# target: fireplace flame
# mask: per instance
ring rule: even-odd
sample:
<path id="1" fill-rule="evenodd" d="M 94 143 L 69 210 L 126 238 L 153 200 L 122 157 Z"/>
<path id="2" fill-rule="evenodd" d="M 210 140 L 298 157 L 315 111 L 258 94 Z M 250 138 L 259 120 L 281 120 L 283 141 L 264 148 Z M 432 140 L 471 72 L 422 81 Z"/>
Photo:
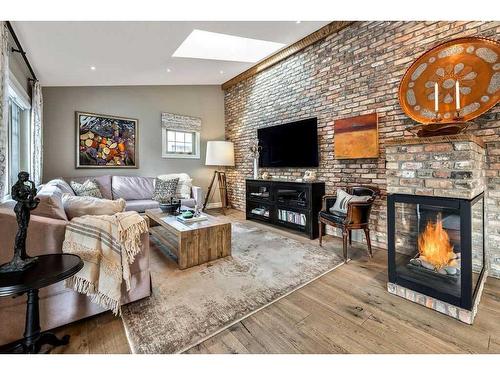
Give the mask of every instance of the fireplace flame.
<path id="1" fill-rule="evenodd" d="M 437 221 L 434 223 L 430 221 L 428 222 L 424 231 L 420 235 L 418 239 L 419 250 L 420 256 L 424 258 L 426 261 L 434 266 L 438 269 L 448 265 L 454 255 L 453 248 L 446 230 L 444 230 L 441 219 L 438 217 Z"/>

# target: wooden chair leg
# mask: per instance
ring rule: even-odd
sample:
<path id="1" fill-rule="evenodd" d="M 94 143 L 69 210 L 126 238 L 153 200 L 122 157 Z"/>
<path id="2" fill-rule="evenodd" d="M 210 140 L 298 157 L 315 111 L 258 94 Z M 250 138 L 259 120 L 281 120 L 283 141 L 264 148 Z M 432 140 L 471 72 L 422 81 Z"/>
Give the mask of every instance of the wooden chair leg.
<path id="1" fill-rule="evenodd" d="M 373 257 L 371 245 L 370 234 L 369 228 L 363 228 L 366 238 L 368 250 L 368 254 L 371 259 Z"/>
<path id="2" fill-rule="evenodd" d="M 348 233 L 349 245 L 352 246 L 352 230 L 349 230 Z"/>
<path id="3" fill-rule="evenodd" d="M 347 230 L 343 230 L 343 256 L 346 263 L 347 261 L 347 248 L 348 238 L 348 234 Z"/>
<path id="4" fill-rule="evenodd" d="M 323 224 L 320 222 L 318 223 L 319 227 L 319 245 L 321 248 L 322 244 L 323 228 Z"/>

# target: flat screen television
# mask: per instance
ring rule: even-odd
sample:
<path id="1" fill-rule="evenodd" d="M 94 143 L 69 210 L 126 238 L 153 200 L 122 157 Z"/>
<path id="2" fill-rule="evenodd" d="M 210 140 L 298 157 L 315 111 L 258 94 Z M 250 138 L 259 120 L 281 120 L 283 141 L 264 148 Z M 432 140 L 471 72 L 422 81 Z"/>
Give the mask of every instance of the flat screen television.
<path id="1" fill-rule="evenodd" d="M 262 147 L 259 158 L 259 167 L 319 167 L 317 124 L 317 118 L 311 118 L 280 125 L 258 129 L 258 137 L 259 145 Z"/>

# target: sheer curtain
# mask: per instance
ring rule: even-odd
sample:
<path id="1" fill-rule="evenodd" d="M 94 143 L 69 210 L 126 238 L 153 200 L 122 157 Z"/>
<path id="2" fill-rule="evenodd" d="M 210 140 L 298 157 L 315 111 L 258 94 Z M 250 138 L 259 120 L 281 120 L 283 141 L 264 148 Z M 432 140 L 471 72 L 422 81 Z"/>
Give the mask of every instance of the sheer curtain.
<path id="1" fill-rule="evenodd" d="M 8 63 L 9 59 L 8 42 L 8 31 L 6 23 L 4 21 L 0 21 L 0 203 L 4 198 L 7 193 L 8 195 L 8 188 L 7 184 L 8 176 L 7 164 L 8 160 L 8 81 L 9 68 Z"/>
<path id="2" fill-rule="evenodd" d="M 42 90 L 40 85 L 37 81 L 33 83 L 32 92 L 31 119 L 31 127 L 30 131 L 31 135 L 31 152 L 30 173 L 30 177 L 38 186 L 42 181 L 43 161 L 43 103 Z"/>

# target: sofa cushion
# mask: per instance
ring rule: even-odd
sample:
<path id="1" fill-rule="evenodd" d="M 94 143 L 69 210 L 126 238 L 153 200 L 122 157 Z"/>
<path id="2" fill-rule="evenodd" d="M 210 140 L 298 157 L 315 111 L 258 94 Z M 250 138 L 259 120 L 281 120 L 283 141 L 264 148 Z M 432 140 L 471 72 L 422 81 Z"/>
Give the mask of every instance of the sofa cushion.
<path id="1" fill-rule="evenodd" d="M 67 216 L 69 220 L 76 217 L 87 215 L 112 215 L 116 213 L 123 212 L 125 208 L 125 200 L 121 199 L 115 200 L 110 200 L 87 196 L 72 196 L 68 194 L 64 194 L 62 198 L 63 205 Z"/>
<path id="2" fill-rule="evenodd" d="M 196 204 L 196 200 L 193 198 L 189 198 L 187 199 L 181 199 L 181 206 L 185 206 L 190 208 L 194 208 Z"/>
<path id="3" fill-rule="evenodd" d="M 40 201 L 36 209 L 32 211 L 32 215 L 41 216 L 56 219 L 64 220 L 68 220 L 63 206 L 62 199 L 63 194 L 60 188 L 55 185 L 50 185 L 46 184 L 41 188 L 36 197 L 40 199 Z"/>
<path id="4" fill-rule="evenodd" d="M 156 178 L 154 186 L 154 193 L 152 199 L 161 203 L 169 202 L 170 198 L 176 197 L 176 191 L 178 183 L 178 178 L 174 178 L 166 180 Z"/>
<path id="5" fill-rule="evenodd" d="M 91 177 L 93 176 L 80 177 L 76 177 L 64 178 L 65 181 L 74 181 L 79 183 L 83 183 L 87 180 L 92 179 L 96 182 L 103 198 L 108 199 L 113 199 L 111 185 L 111 175 L 102 175 L 104 176 L 99 176 Z"/>
<path id="6" fill-rule="evenodd" d="M 112 176 L 112 191 L 114 199 L 122 198 L 127 201 L 132 200 L 151 200 L 154 192 L 154 178 L 149 177 L 131 176 Z"/>
<path id="7" fill-rule="evenodd" d="M 159 175 L 156 177 L 162 180 L 167 180 L 175 178 L 179 178 L 176 193 L 176 197 L 179 198 L 187 199 L 191 197 L 192 180 L 188 174 L 184 173 L 173 173 L 169 174 Z"/>
<path id="8" fill-rule="evenodd" d="M 126 211 L 135 211 L 141 213 L 145 211 L 146 209 L 150 209 L 159 208 L 159 203 L 156 201 L 149 199 L 145 199 L 141 200 L 134 200 L 126 201 L 125 210 Z"/>
<path id="9" fill-rule="evenodd" d="M 48 185 L 52 185 L 56 186 L 61 190 L 63 194 L 69 194 L 74 196 L 76 194 L 75 193 L 69 184 L 61 178 L 55 178 L 57 179 L 55 179 L 51 180 L 45 184 Z"/>
<path id="10" fill-rule="evenodd" d="M 79 183 L 71 180 L 70 184 L 73 190 L 77 196 L 82 196 L 99 198 L 103 198 L 97 183 L 94 179 L 90 179 L 83 182 L 84 183 Z"/>

